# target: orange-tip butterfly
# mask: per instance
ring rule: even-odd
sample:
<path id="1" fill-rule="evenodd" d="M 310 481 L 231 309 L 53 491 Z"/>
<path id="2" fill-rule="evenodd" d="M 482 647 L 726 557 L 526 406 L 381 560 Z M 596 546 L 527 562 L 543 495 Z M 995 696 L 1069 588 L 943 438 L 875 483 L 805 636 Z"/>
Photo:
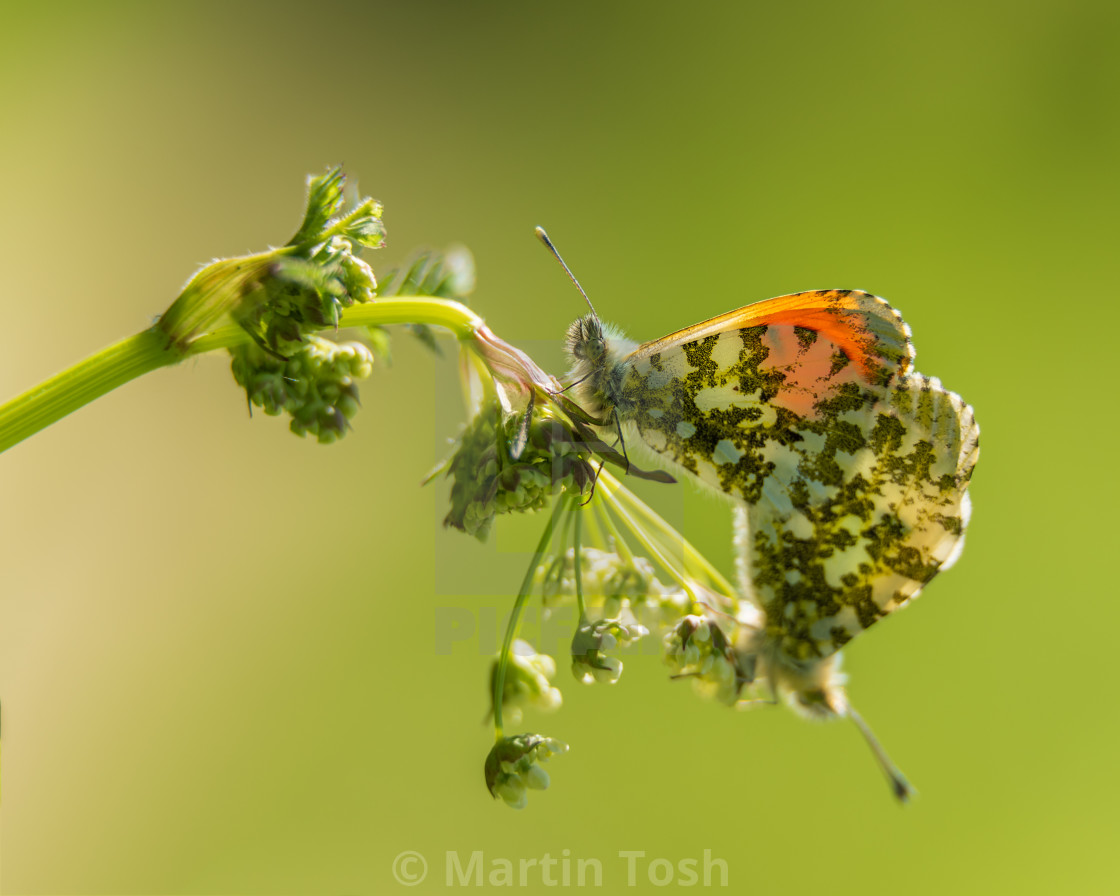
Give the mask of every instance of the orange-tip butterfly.
<path id="1" fill-rule="evenodd" d="M 952 565 L 960 554 L 971 508 L 967 488 L 978 454 L 979 431 L 971 408 L 936 379 L 915 373 L 910 328 L 884 299 L 857 290 L 816 290 L 770 299 L 732 311 L 639 346 L 603 324 L 593 310 L 570 326 L 567 339 L 575 402 L 600 421 L 603 435 L 618 431 L 627 450 L 639 445 L 672 471 L 685 472 L 736 503 L 736 544 L 742 592 L 757 610 L 757 624 L 741 625 L 734 658 L 743 683 L 763 686 L 804 713 L 821 717 L 851 715 L 867 738 L 901 799 L 910 789 L 846 699 L 837 665 L 839 649 L 874 623 L 910 601 L 940 571 Z M 537 235 L 557 254 L 540 227 Z"/>

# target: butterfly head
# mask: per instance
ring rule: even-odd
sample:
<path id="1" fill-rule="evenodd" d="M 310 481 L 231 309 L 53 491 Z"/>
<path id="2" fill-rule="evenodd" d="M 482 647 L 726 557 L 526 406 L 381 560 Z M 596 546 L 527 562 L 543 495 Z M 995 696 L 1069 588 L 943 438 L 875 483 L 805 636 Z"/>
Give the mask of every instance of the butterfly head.
<path id="1" fill-rule="evenodd" d="M 623 358 L 636 347 L 620 331 L 604 323 L 593 313 L 578 319 L 569 326 L 566 338 L 566 350 L 571 363 L 569 374 L 575 400 L 587 413 L 604 420 L 614 412 L 620 412 L 625 416 L 628 406 L 623 389 L 627 368 Z"/>
<path id="2" fill-rule="evenodd" d="M 566 348 L 568 354 L 574 363 L 584 362 L 592 366 L 597 366 L 602 364 L 607 352 L 606 339 L 602 323 L 595 314 L 589 314 L 573 322 L 567 331 Z"/>

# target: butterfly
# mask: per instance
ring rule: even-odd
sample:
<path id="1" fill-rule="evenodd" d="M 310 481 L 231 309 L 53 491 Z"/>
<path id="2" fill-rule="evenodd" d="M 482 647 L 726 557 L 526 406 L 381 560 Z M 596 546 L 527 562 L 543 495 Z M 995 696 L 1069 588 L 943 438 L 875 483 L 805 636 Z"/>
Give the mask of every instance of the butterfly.
<path id="1" fill-rule="evenodd" d="M 757 623 L 742 625 L 734 649 L 738 674 L 746 685 L 766 683 L 774 701 L 781 698 L 807 716 L 851 716 L 867 739 L 900 799 L 911 789 L 847 700 L 838 666 L 839 650 L 852 638 L 912 600 L 937 573 L 951 566 L 960 555 L 970 514 L 968 486 L 979 452 L 979 430 L 971 407 L 935 379 L 916 373 L 910 328 L 884 299 L 858 290 L 815 290 L 774 298 L 735 310 L 638 346 L 591 313 L 572 323 L 567 335 L 574 400 L 626 445 L 730 498 L 735 506 L 735 541 L 740 589 L 757 611 Z"/>

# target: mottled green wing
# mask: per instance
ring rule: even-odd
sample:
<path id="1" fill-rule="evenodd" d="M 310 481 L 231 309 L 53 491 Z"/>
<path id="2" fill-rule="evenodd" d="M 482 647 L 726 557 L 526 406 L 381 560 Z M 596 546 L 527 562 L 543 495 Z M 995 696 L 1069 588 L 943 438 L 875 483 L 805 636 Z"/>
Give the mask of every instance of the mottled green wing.
<path id="1" fill-rule="evenodd" d="M 816 477 L 826 481 L 832 471 L 828 457 L 857 435 L 850 422 L 838 416 L 841 412 L 866 410 L 911 369 L 913 356 L 908 327 L 884 300 L 861 291 L 835 290 L 795 294 L 751 305 L 643 346 L 624 359 L 626 377 L 616 401 L 621 419 L 635 428 L 643 443 L 679 469 L 733 498 L 756 504 L 765 493 L 780 504 L 798 469 L 776 464 L 774 451 L 804 442 L 795 460 L 820 469 Z"/>
<path id="2" fill-rule="evenodd" d="M 772 453 L 777 470 L 795 471 L 768 495 L 747 508 L 750 552 L 747 559 L 754 600 L 765 610 L 769 636 L 787 656 L 803 660 L 826 656 L 881 618 L 909 601 L 941 570 L 953 565 L 962 548 L 970 511 L 967 486 L 979 453 L 979 432 L 971 409 L 934 379 L 914 375 L 901 379 L 884 398 L 863 409 L 839 413 L 835 421 L 852 425 L 852 439 L 843 450 L 834 451 L 816 435 L 819 452 L 814 455 L 812 435 Z"/>
<path id="3" fill-rule="evenodd" d="M 968 514 L 967 483 L 976 458 L 978 433 L 971 410 L 936 381 L 913 373 L 908 327 L 888 304 L 866 293 L 838 292 L 802 294 L 759 304 L 644 346 L 629 356 L 619 409 L 632 445 L 634 435 L 675 468 L 746 504 L 753 546 L 748 563 L 756 602 L 764 609 L 771 634 L 788 656 L 807 659 L 827 655 L 879 618 L 909 600 L 959 553 Z"/>

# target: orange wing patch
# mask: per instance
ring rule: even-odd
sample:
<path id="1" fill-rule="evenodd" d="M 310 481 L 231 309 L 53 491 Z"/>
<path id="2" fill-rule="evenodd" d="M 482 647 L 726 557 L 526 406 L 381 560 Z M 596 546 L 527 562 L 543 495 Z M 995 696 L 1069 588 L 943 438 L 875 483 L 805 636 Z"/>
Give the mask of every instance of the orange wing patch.
<path id="1" fill-rule="evenodd" d="M 816 290 L 773 298 L 719 316 L 643 345 L 627 357 L 626 361 L 639 361 L 681 345 L 731 330 L 771 325 L 786 325 L 819 333 L 841 349 L 849 359 L 859 367 L 866 381 L 876 385 L 885 385 L 894 375 L 907 373 L 913 366 L 914 357 L 909 328 L 898 313 L 883 299 L 859 290 Z"/>

